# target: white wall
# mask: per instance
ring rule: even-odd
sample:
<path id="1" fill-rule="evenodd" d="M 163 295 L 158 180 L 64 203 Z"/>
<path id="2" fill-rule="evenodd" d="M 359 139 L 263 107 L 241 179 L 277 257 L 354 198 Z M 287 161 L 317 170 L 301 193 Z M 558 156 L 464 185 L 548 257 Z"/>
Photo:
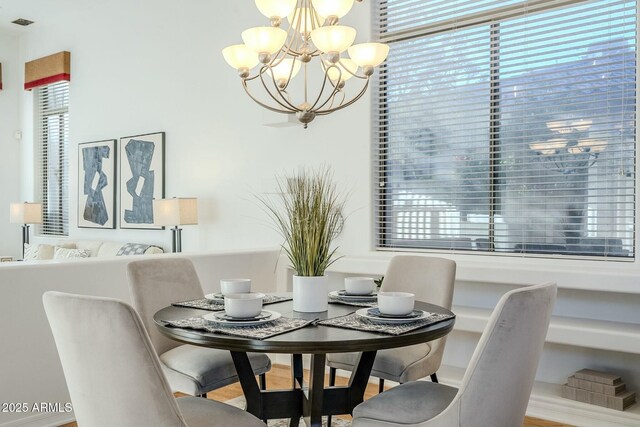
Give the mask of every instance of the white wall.
<path id="1" fill-rule="evenodd" d="M 183 228 L 183 247 L 186 251 L 268 246 L 279 242 L 253 195 L 275 188 L 274 174 L 292 170 L 298 166 L 331 165 L 338 179 L 351 194 L 348 209 L 352 214 L 350 221 L 359 227 L 345 230 L 343 244 L 345 251 L 366 250 L 370 243 L 361 236 L 369 227 L 369 103 L 366 97 L 347 110 L 316 119 L 306 131 L 300 126 L 276 129 L 262 124 L 286 120 L 286 116 L 268 112 L 259 107 L 245 95 L 236 72 L 224 62 L 221 51 L 224 47 L 241 41 L 240 33 L 250 26 L 264 25 L 268 22 L 249 1 L 191 1 L 187 3 L 164 0 L 145 0 L 137 2 L 118 2 L 127 8 L 114 6 L 114 2 L 94 2 L 91 8 L 74 8 L 60 24 L 32 25 L 22 38 L 21 58 L 29 60 L 63 50 L 71 51 L 72 71 L 70 106 L 71 161 L 71 237 L 162 243 L 165 248 L 170 247 L 170 231 L 92 230 L 76 229 L 77 143 L 159 131 L 166 131 L 166 196 L 198 196 L 200 207 L 200 225 Z M 368 5 L 355 4 L 352 23 L 360 32 L 359 41 L 369 39 Z M 22 126 L 26 129 L 32 128 L 31 93 L 24 92 Z M 27 169 L 25 179 L 32 173 Z"/>
<path id="2" fill-rule="evenodd" d="M 20 193 L 20 182 L 21 170 L 20 166 L 21 150 L 21 142 L 14 138 L 15 131 L 19 129 L 19 95 L 22 91 L 21 65 L 18 56 L 18 38 L 0 34 L 0 63 L 2 63 L 2 71 L 3 89 L 0 93 L 0 184 L 0 237 L 0 256 L 21 257 L 20 247 L 21 237 L 21 229 L 19 224 L 9 224 L 9 203 L 21 200 Z"/>

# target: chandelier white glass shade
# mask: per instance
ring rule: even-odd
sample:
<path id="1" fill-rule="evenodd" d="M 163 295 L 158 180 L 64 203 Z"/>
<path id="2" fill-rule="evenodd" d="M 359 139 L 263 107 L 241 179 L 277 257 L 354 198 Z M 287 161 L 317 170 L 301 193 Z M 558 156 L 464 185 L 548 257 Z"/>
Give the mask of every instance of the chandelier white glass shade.
<path id="1" fill-rule="evenodd" d="M 297 0 L 256 0 L 255 3 L 260 12 L 268 18 L 275 17 L 281 18 L 290 14 L 294 9 L 296 5 Z"/>
<path id="2" fill-rule="evenodd" d="M 599 155 L 607 148 L 607 140 L 597 138 L 589 134 L 592 124 L 592 120 L 586 119 L 576 119 L 574 120 L 556 120 L 547 122 L 546 127 L 553 134 L 550 139 L 530 143 L 529 148 L 535 152 L 546 167 L 560 172 L 564 174 L 572 174 L 584 170 L 596 163 Z"/>
<path id="3" fill-rule="evenodd" d="M 227 63 L 237 70 L 247 95 L 261 106 L 275 112 L 294 114 L 305 127 L 317 116 L 325 115 L 346 107 L 357 101 L 366 91 L 375 67 L 383 63 L 389 52 L 388 46 L 381 43 L 365 43 L 353 45 L 357 33 L 355 28 L 339 24 L 339 20 L 351 10 L 354 0 L 255 0 L 256 5 L 262 14 L 269 18 L 271 26 L 253 27 L 242 32 L 243 44 L 228 46 L 222 53 Z"/>

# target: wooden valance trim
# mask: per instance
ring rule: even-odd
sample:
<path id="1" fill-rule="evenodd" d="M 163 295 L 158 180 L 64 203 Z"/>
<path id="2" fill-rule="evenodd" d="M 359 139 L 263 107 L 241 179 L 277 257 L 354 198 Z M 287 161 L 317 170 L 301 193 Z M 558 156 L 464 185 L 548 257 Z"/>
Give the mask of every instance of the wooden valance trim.
<path id="1" fill-rule="evenodd" d="M 25 63 L 25 82 L 24 86 L 25 90 L 31 90 L 38 87 L 62 81 L 70 81 L 70 52 L 64 51 Z"/>

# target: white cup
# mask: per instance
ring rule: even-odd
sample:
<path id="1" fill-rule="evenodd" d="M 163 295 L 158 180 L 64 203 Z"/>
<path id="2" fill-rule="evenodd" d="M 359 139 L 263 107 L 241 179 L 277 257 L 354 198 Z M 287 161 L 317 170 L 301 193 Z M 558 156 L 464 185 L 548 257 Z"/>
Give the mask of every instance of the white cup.
<path id="1" fill-rule="evenodd" d="M 237 293 L 233 294 L 226 294 L 224 300 L 224 307 L 226 315 L 236 318 L 249 318 L 257 316 L 261 313 L 263 300 L 266 294 L 260 293 Z"/>
<path id="2" fill-rule="evenodd" d="M 399 292 L 378 292 L 378 306 L 380 313 L 390 315 L 405 315 L 410 313 L 414 310 L 415 296 L 413 293 Z"/>
<path id="3" fill-rule="evenodd" d="M 367 277 L 346 277 L 345 280 L 345 289 L 348 294 L 361 295 L 369 295 L 375 290 L 376 286 L 373 278 Z"/>
<path id="4" fill-rule="evenodd" d="M 249 293 L 251 290 L 251 279 L 220 279 L 220 285 L 221 293 L 224 295 L 235 293 L 235 294 L 244 293 Z"/>

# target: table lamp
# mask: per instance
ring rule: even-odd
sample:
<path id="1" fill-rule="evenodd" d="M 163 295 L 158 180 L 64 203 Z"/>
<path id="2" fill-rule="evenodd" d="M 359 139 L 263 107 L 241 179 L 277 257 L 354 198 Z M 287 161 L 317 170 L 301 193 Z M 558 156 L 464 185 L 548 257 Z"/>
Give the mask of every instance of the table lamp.
<path id="1" fill-rule="evenodd" d="M 172 253 L 181 252 L 181 233 L 182 229 L 177 226 L 182 225 L 194 225 L 198 224 L 197 202 L 197 198 L 172 198 L 170 199 L 159 199 L 153 201 L 154 224 L 161 226 L 175 226 L 172 229 Z"/>
<path id="2" fill-rule="evenodd" d="M 17 223 L 22 224 L 22 255 L 24 259 L 25 245 L 29 243 L 29 224 L 42 224 L 42 207 L 41 203 L 33 203 L 25 202 L 23 203 L 10 203 L 10 223 Z"/>

